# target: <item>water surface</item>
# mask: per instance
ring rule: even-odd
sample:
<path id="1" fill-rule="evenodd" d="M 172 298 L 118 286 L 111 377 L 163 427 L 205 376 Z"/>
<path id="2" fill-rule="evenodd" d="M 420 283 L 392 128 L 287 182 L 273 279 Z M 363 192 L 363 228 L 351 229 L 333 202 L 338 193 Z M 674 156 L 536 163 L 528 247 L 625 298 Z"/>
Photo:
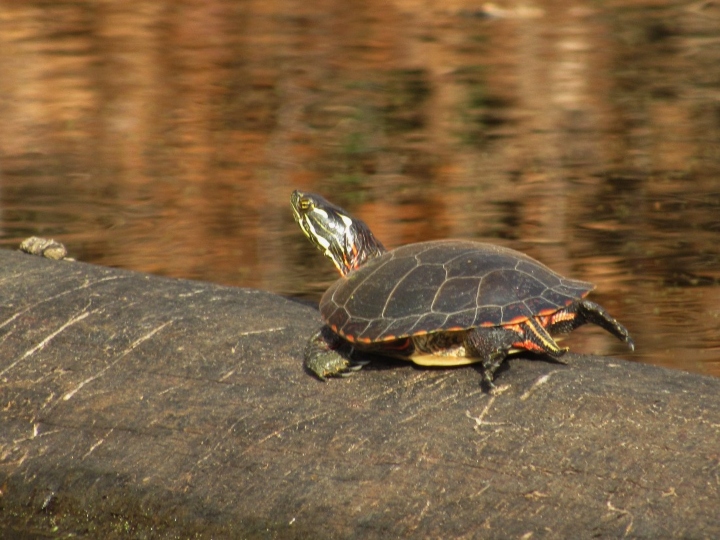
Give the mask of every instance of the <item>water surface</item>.
<path id="1" fill-rule="evenodd" d="M 317 191 L 366 220 L 387 247 L 428 239 L 453 237 L 495 242 L 524 251 L 564 274 L 598 284 L 593 296 L 630 329 L 638 345 L 634 355 L 600 329 L 580 328 L 569 341 L 575 351 L 604 354 L 720 376 L 720 6 L 711 2 L 547 2 L 482 5 L 476 2 L 216 1 L 0 1 L 0 246 L 14 248 L 28 235 L 51 236 L 65 243 L 78 260 L 154 273 L 259 288 L 315 300 L 335 277 L 333 266 L 310 246 L 293 223 L 288 201 L 293 188 Z"/>

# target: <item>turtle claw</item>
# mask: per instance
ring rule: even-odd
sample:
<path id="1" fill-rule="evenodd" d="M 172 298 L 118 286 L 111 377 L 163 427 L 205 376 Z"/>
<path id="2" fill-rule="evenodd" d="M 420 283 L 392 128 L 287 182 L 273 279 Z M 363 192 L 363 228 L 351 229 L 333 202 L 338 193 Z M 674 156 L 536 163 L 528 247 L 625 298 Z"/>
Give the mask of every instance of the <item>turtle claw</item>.
<path id="1" fill-rule="evenodd" d="M 569 364 L 561 358 L 569 351 L 569 347 L 564 347 L 559 349 L 558 353 L 545 353 L 550 359 L 553 362 L 564 365 Z"/>
<path id="2" fill-rule="evenodd" d="M 567 364 L 569 363 L 562 359 L 562 358 L 567 351 L 568 353 L 568 348 L 562 348 L 563 354 L 556 356 L 550 356 L 550 357 L 552 361 L 562 365 L 569 365 Z"/>
<path id="3" fill-rule="evenodd" d="M 351 376 L 358 372 L 370 362 L 369 360 L 365 360 L 359 361 L 354 359 L 349 361 L 347 366 L 341 371 L 336 374 L 336 376 L 346 378 Z"/>
<path id="4" fill-rule="evenodd" d="M 361 370 L 367 363 L 358 364 L 354 363 L 351 363 L 346 369 L 347 374 L 349 375 Z"/>
<path id="5" fill-rule="evenodd" d="M 495 390 L 496 386 L 493 381 L 493 375 L 487 371 L 484 371 L 482 375 L 482 380 L 485 385 L 486 386 L 489 393 L 491 393 Z"/>
<path id="6" fill-rule="evenodd" d="M 485 358 L 482 362 L 482 381 L 485 385 L 490 393 L 496 388 L 494 382 L 494 374 L 502 364 L 506 357 L 506 351 L 496 351 Z"/>

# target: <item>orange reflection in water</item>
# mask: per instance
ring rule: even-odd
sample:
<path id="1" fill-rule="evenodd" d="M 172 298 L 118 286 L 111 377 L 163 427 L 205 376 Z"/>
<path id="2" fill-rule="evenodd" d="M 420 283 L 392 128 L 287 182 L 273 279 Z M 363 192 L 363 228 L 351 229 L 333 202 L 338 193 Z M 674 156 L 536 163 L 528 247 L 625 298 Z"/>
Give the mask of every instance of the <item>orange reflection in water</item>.
<path id="1" fill-rule="evenodd" d="M 717 104 L 719 51 L 702 44 L 719 37 L 718 8 L 710 3 L 647 8 L 643 3 L 583 7 L 571 2 L 533 4 L 533 8 L 468 2 L 317 2 L 161 1 L 20 3 L 0 0 L 0 131 L 2 243 L 9 248 L 31 233 L 57 237 L 81 260 L 160 274 L 266 289 L 315 298 L 334 277 L 333 269 L 296 231 L 287 202 L 294 188 L 316 190 L 365 219 L 388 247 L 431 238 L 462 237 L 496 242 L 523 250 L 563 273 L 598 283 L 593 296 L 631 329 L 639 346 L 632 359 L 720 375 L 718 238 L 720 118 Z M 625 355 L 623 347 L 601 332 L 584 328 L 571 337 L 575 350 Z"/>

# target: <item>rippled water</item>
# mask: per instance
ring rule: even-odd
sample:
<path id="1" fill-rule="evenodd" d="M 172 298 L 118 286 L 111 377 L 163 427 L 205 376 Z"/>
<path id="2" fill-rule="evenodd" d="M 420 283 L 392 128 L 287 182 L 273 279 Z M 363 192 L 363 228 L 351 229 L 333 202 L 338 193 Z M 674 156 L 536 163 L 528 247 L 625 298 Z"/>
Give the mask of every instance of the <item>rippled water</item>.
<path id="1" fill-rule="evenodd" d="M 529 253 L 562 273 L 598 284 L 593 297 L 629 327 L 638 345 L 634 355 L 599 329 L 583 328 L 569 338 L 574 350 L 606 354 L 720 376 L 720 8 L 714 2 L 549 3 L 480 5 L 476 2 L 249 2 L 242 1 L 0 2 L 0 244 L 11 249 L 31 233 L 60 239 L 79 260 L 155 273 L 260 288 L 316 300 L 335 275 L 331 265 L 306 242 L 293 222 L 287 199 L 294 188 L 318 191 L 367 221 L 388 248 L 430 238 L 462 237 L 500 243 Z"/>

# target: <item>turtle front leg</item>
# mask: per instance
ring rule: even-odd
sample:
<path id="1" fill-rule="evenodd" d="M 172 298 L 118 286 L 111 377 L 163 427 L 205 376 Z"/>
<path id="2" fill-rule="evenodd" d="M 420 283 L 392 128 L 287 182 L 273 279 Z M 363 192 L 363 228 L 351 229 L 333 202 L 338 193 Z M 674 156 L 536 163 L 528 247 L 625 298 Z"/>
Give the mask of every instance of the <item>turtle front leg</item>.
<path id="1" fill-rule="evenodd" d="M 351 363 L 350 359 L 353 349 L 348 342 L 342 339 L 327 326 L 324 326 L 310 338 L 304 350 L 304 367 L 324 381 L 329 377 L 347 375 L 351 372 L 361 368 L 363 364 L 357 364 Z"/>
<path id="2" fill-rule="evenodd" d="M 472 355 L 481 358 L 482 371 L 483 381 L 487 386 L 491 390 L 495 388 L 493 381 L 495 373 L 505 360 L 512 347 L 514 342 L 518 340 L 518 335 L 515 331 L 501 327 L 477 327 L 468 332 L 467 339 L 470 350 L 475 354 Z"/>

